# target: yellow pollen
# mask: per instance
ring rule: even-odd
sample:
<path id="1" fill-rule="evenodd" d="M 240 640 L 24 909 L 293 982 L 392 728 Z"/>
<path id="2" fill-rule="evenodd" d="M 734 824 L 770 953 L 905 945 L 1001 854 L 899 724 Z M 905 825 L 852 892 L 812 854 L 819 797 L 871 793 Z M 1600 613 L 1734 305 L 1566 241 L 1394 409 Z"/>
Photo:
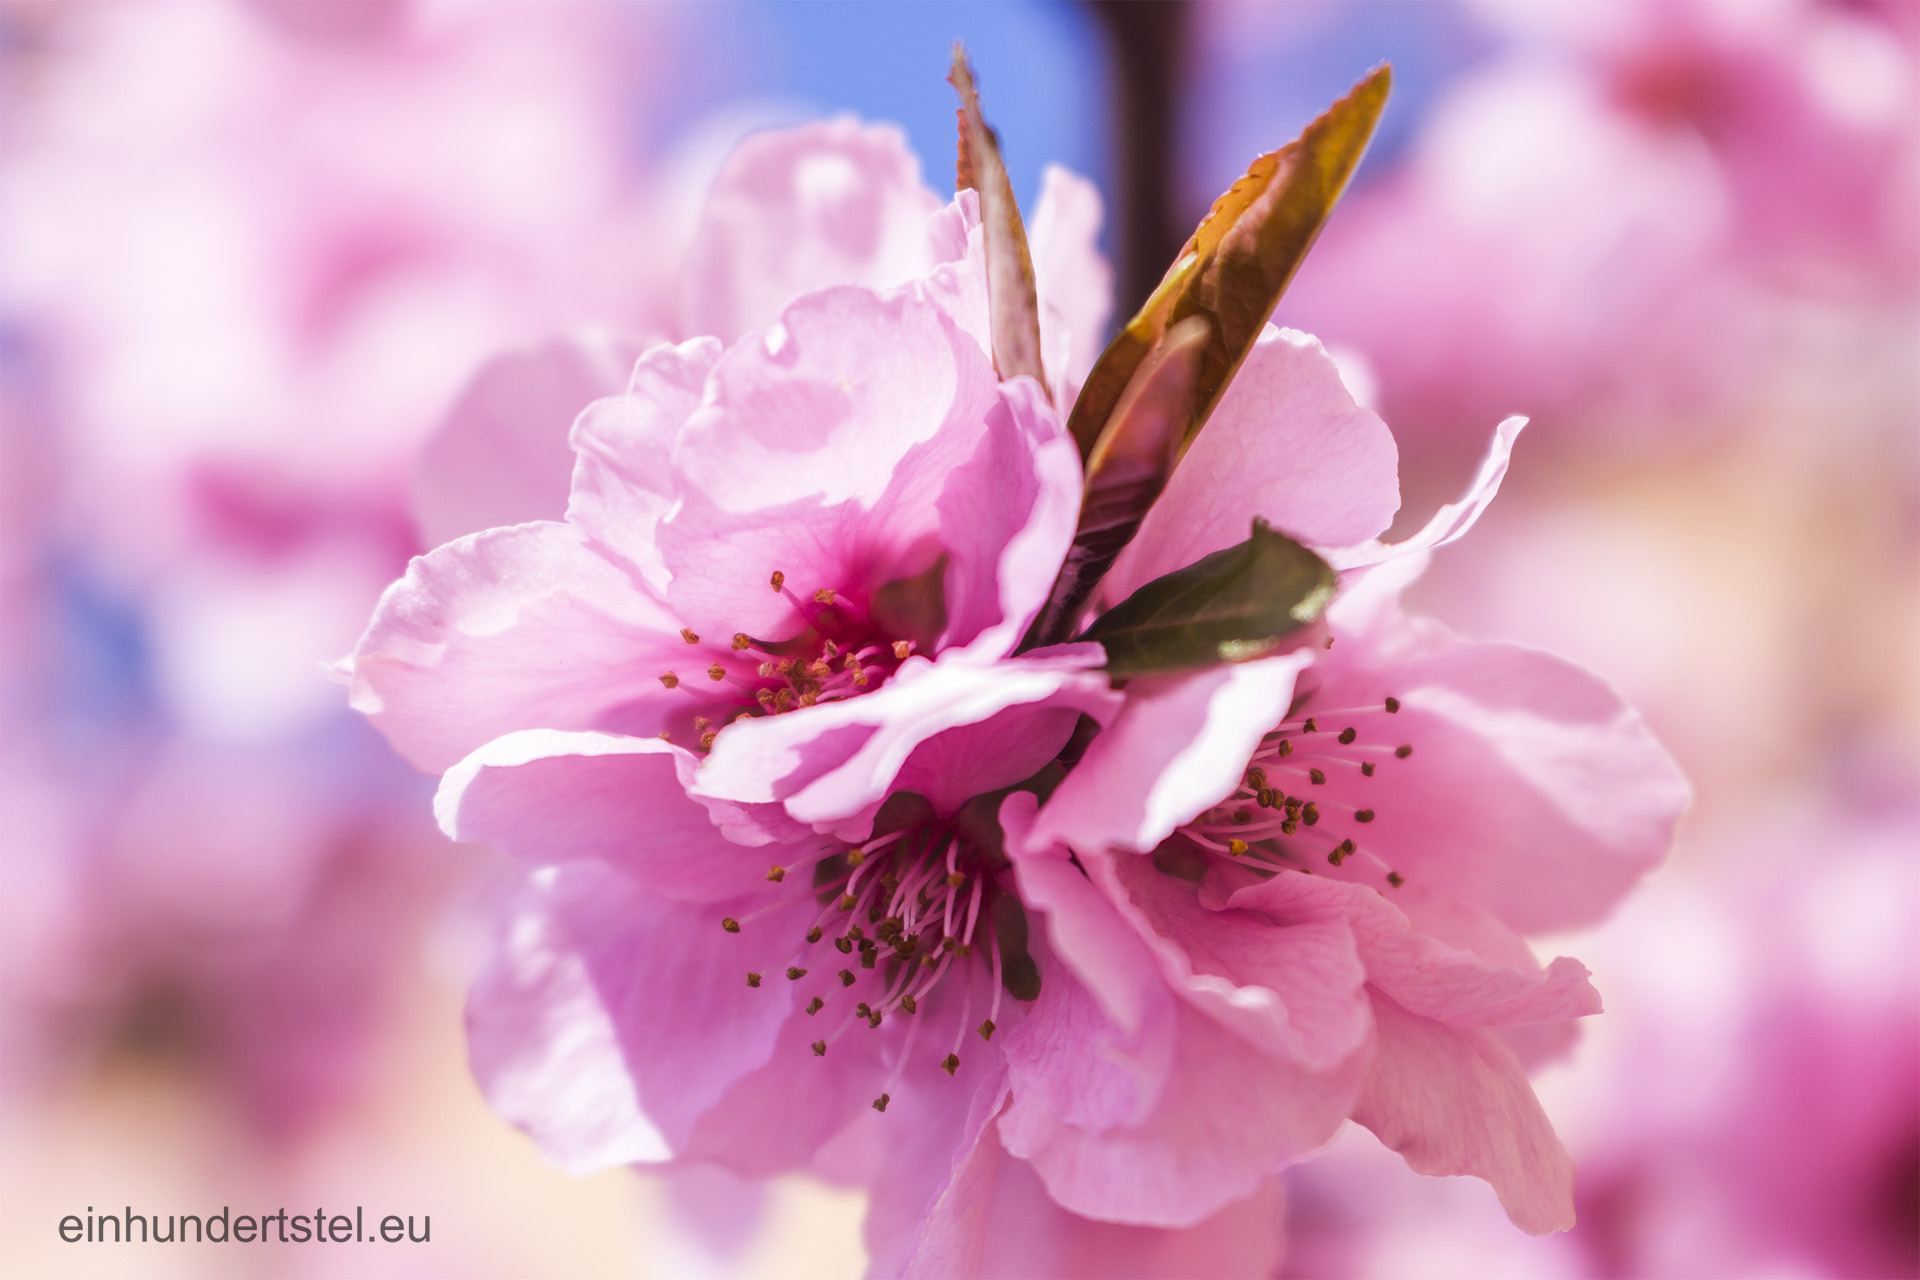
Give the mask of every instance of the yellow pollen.
<path id="1" fill-rule="evenodd" d="M 740 651 L 749 648 L 752 640 L 746 633 L 737 633 L 732 637 L 731 648 L 735 651 Z"/>
<path id="2" fill-rule="evenodd" d="M 669 689 L 676 688 L 680 680 L 675 673 L 670 671 L 658 677 L 663 686 Z"/>
<path id="3" fill-rule="evenodd" d="M 1235 838 L 1228 841 L 1229 853 L 1233 856 L 1241 856 L 1247 853 L 1249 848 L 1248 844 L 1243 840 Z"/>
<path id="4" fill-rule="evenodd" d="M 950 887 L 958 887 L 964 884 L 966 879 L 965 875 L 957 871 L 948 874 L 946 878 L 946 884 Z"/>
<path id="5" fill-rule="evenodd" d="M 776 592 L 780 592 L 784 588 L 785 576 L 782 571 L 776 570 L 771 573 L 770 582 L 771 589 Z"/>
<path id="6" fill-rule="evenodd" d="M 702 750 L 710 750 L 717 736 L 714 731 L 709 731 L 702 734 L 700 738 L 700 745 Z"/>
<path id="7" fill-rule="evenodd" d="M 767 880 L 773 882 L 779 882 L 783 880 L 785 875 L 785 868 L 776 865 L 769 869 L 766 876 Z"/>
<path id="8" fill-rule="evenodd" d="M 866 850 L 857 848 L 848 852 L 846 856 L 849 866 L 857 867 L 865 862 L 867 855 Z"/>
<path id="9" fill-rule="evenodd" d="M 699 643 L 700 637 L 690 629 L 683 628 L 680 633 L 681 637 L 685 643 L 691 645 Z"/>
<path id="10" fill-rule="evenodd" d="M 716 662 L 707 669 L 707 673 L 710 679 L 717 682 L 725 678 L 726 673 L 724 668 L 720 664 Z"/>
<path id="11" fill-rule="evenodd" d="M 897 660 L 903 660 L 911 654 L 913 647 L 913 642 L 906 640 L 893 641 L 892 650 Z"/>
<path id="12" fill-rule="evenodd" d="M 830 588 L 822 588 L 814 593 L 814 601 L 819 604 L 830 605 L 834 603 L 836 598 L 835 591 Z"/>

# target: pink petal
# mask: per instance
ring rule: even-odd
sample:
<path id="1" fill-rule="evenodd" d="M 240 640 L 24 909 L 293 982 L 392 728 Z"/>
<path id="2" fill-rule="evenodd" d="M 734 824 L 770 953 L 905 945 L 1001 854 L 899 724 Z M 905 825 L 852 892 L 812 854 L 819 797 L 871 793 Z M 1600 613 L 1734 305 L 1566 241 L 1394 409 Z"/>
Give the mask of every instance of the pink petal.
<path id="1" fill-rule="evenodd" d="M 935 265 L 927 222 L 942 202 L 922 184 L 919 163 L 898 128 L 842 118 L 750 136 L 734 150 L 708 195 L 682 270 L 682 332 L 717 335 L 726 343 L 772 320 L 789 299 L 828 285 L 854 284 L 876 289 L 902 284 Z"/>
<path id="2" fill-rule="evenodd" d="M 731 804 L 721 816 L 684 794 L 697 764 L 691 753 L 662 741 L 592 733 L 528 730 L 506 735 L 487 744 L 445 773 L 434 805 L 443 831 L 453 840 L 480 842 L 535 865 L 594 860 L 620 871 L 650 892 L 681 900 L 714 901 L 765 891 L 767 867 L 787 860 L 771 840 L 800 841 L 811 835 L 771 805 L 750 816 Z M 717 823 L 723 816 L 735 819 L 725 835 Z"/>
<path id="3" fill-rule="evenodd" d="M 1150 851 L 1179 827 L 1232 793 L 1261 738 L 1285 716 L 1298 673 L 1313 660 L 1307 651 L 1272 658 L 1219 666 L 1194 673 L 1143 678 L 1129 682 L 1121 712 L 1091 744 L 1077 767 L 1058 787 L 1041 813 L 1032 838 L 1041 845 L 1064 843 L 1078 850 L 1117 849 Z"/>
<path id="4" fill-rule="evenodd" d="M 783 802 L 796 821 L 842 825 L 847 839 L 863 838 L 875 811 L 918 748 L 948 730 L 984 725 L 1010 709 L 1019 713 L 994 723 L 976 743 L 997 745 L 997 755 L 982 753 L 966 762 L 966 774 L 942 780 L 931 759 L 915 784 L 943 790 L 942 803 L 954 804 L 990 781 L 989 790 L 1016 782 L 1035 771 L 1062 746 L 1081 712 L 1104 718 L 1118 700 L 1102 676 L 1084 669 L 1099 656 L 1076 650 L 1049 657 L 1035 656 L 993 665 L 970 664 L 963 655 L 944 656 L 938 663 L 910 658 L 885 685 L 860 697 L 804 708 L 782 715 L 740 720 L 720 732 L 693 788 L 698 795 L 747 803 Z"/>
<path id="5" fill-rule="evenodd" d="M 1266 328 L 1210 419 L 1106 580 L 1102 594 L 1116 603 L 1146 582 L 1248 538 L 1251 518 L 1262 515 L 1278 530 L 1317 546 L 1338 547 L 1372 538 L 1387 527 L 1399 505 L 1396 449 L 1390 432 L 1374 413 L 1357 405 L 1318 340 L 1296 331 Z"/>
<path id="6" fill-rule="evenodd" d="M 1049 382 L 1054 386 L 1064 413 L 1069 407 L 1105 344 L 1112 305 L 1113 271 L 1097 247 L 1104 211 L 1098 190 L 1091 182 L 1059 166 L 1049 165 L 1043 173 L 1041 194 L 1028 233 L 1034 268 Z"/>
<path id="7" fill-rule="evenodd" d="M 622 389 L 640 348 L 635 341 L 608 333 L 582 333 L 495 357 L 480 368 L 435 434 L 422 446 L 416 462 L 411 492 L 413 513 L 426 546 L 435 546 L 480 530 L 540 520 L 559 520 L 565 512 L 575 457 L 567 439 L 570 424 L 592 401 Z"/>
<path id="8" fill-rule="evenodd" d="M 1398 743 L 1415 748 L 1407 759 L 1386 759 L 1378 766 L 1376 819 L 1360 833 L 1364 849 L 1414 882 L 1480 905 L 1522 934 L 1591 924 L 1665 855 L 1690 792 L 1677 767 L 1637 715 L 1602 680 L 1558 658 L 1519 646 L 1464 642 L 1428 620 L 1405 620 L 1396 635 L 1335 651 L 1317 668 L 1316 702 L 1333 707 L 1378 706 L 1389 694 L 1400 699 L 1401 712 L 1373 722 L 1390 725 Z"/>
<path id="9" fill-rule="evenodd" d="M 548 1155 L 571 1172 L 582 1173 L 610 1164 L 665 1159 L 684 1147 L 697 1120 L 740 1077 L 766 1061 L 793 1001 L 783 984 L 750 991 L 742 976 L 749 967 L 775 971 L 784 961 L 791 930 L 773 926 L 732 936 L 716 928 L 717 908 L 676 904 L 648 894 L 608 868 L 584 863 L 534 872 L 497 938 L 493 959 L 468 998 L 468 1030 L 472 1068 L 495 1111 L 528 1131 Z"/>
<path id="10" fill-rule="evenodd" d="M 1353 1117 L 1404 1157 L 1412 1170 L 1427 1175 L 1474 1175 L 1490 1182 L 1513 1223 L 1536 1236 L 1573 1226 L 1573 1164 L 1534 1095 L 1516 1058 L 1491 1032 L 1481 1029 L 1454 1029 L 1409 1013 L 1385 996 L 1375 996 L 1378 1049 Z"/>
<path id="11" fill-rule="evenodd" d="M 953 469 L 974 454 L 999 387 L 986 355 L 935 307 L 906 293 L 885 298 L 844 287 L 806 296 L 787 308 L 779 325 L 730 349 L 713 368 L 704 401 L 681 433 L 673 458 L 684 496 L 682 507 L 660 525 L 660 549 L 674 580 L 667 596 L 694 630 L 784 638 L 806 625 L 800 603 L 822 588 L 867 596 L 892 579 L 916 574 L 933 562 L 939 525 L 937 501 Z M 767 586 L 776 569 L 791 583 L 784 595 Z"/>
<path id="12" fill-rule="evenodd" d="M 993 1185 L 1003 1156 L 992 1126 L 1009 1095 L 1004 1070 L 995 1070 L 971 1094 L 963 1111 L 947 1108 L 912 1127 L 904 1138 L 890 1142 L 887 1168 L 872 1189 L 865 1229 L 871 1276 L 926 1277 L 930 1280 L 979 1275 Z"/>
<path id="13" fill-rule="evenodd" d="M 1254 1194 L 1266 1178 L 1327 1142 L 1346 1117 L 1360 1086 L 1365 1054 L 1358 1054 L 1338 1070 L 1316 1074 L 1269 1056 L 1187 1002 L 1176 1001 L 1173 1063 L 1155 1109 L 1140 1125 L 1092 1131 L 1069 1125 L 1043 1104 L 1029 1104 L 1017 1092 L 999 1124 L 1000 1137 L 1008 1152 L 1031 1161 L 1054 1201 L 1067 1210 L 1090 1217 L 1157 1227 L 1192 1227 L 1234 1202 Z"/>
<path id="14" fill-rule="evenodd" d="M 1522 940 L 1491 918 L 1455 901 L 1430 902 L 1421 914 L 1426 924 L 1445 914 L 1449 933 L 1471 930 L 1484 949 L 1504 952 L 1497 960 L 1446 942 L 1417 927 L 1401 908 L 1431 897 L 1410 884 L 1390 900 L 1368 885 L 1319 876 L 1283 874 L 1234 890 L 1224 905 L 1256 913 L 1282 930 L 1337 914 L 1349 922 L 1368 983 L 1411 1012 L 1459 1027 L 1549 1022 L 1600 1012 L 1600 1003 L 1583 966 L 1563 956 L 1543 971 Z"/>
<path id="15" fill-rule="evenodd" d="M 642 736 L 664 728 L 666 714 L 693 714 L 685 699 L 666 702 L 658 676 L 686 658 L 677 620 L 635 583 L 637 572 L 569 525 L 542 522 L 471 535 L 413 560 L 405 577 L 388 588 L 348 668 L 353 701 L 418 768 L 438 774 L 494 737 L 520 728 L 580 729 L 613 725 Z"/>
<path id="16" fill-rule="evenodd" d="M 1497 494 L 1508 468 L 1512 447 L 1529 420 L 1522 416 L 1511 416 L 1498 423 L 1488 453 L 1462 500 L 1442 506 L 1422 529 L 1402 542 L 1390 544 L 1373 543 L 1340 550 L 1329 556 L 1334 567 L 1342 571 L 1424 553 L 1457 540 L 1471 529 Z"/>
<path id="17" fill-rule="evenodd" d="M 634 365 L 623 394 L 607 396 L 586 407 L 572 427 L 570 442 L 577 455 L 566 512 L 569 520 L 640 566 L 656 594 L 663 593 L 668 575 L 655 540 L 656 528 L 676 499 L 669 464 L 676 437 L 701 400 L 708 375 L 722 353 L 718 341 L 700 337 L 677 346 L 662 345 L 645 352 Z"/>
<path id="18" fill-rule="evenodd" d="M 944 582 L 947 629 L 943 644 L 969 647 L 985 659 L 1010 654 L 1047 597 L 1077 528 L 1083 473 L 1078 450 L 1061 421 L 1032 380 L 1018 379 L 1000 386 L 1002 404 L 987 416 L 986 428 L 972 457 L 951 471 L 938 501 L 941 545 L 949 557 Z"/>

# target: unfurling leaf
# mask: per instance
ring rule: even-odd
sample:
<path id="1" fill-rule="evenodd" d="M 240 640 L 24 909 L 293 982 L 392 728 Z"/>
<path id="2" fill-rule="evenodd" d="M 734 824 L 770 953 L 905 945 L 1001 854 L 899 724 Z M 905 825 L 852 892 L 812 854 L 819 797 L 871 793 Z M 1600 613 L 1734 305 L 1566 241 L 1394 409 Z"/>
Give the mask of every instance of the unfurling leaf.
<path id="1" fill-rule="evenodd" d="M 1095 621 L 1078 639 L 1098 641 L 1107 649 L 1109 675 L 1120 678 L 1241 661 L 1271 653 L 1287 635 L 1316 620 L 1335 592 L 1335 572 L 1318 555 L 1255 518 L 1249 539 L 1149 582 Z"/>
<path id="2" fill-rule="evenodd" d="M 1036 281 L 1024 228 L 995 135 L 984 121 L 963 45 L 955 44 L 949 79 L 960 95 L 957 182 L 959 189 L 971 187 L 978 192 L 986 258 L 991 344 L 995 366 L 1002 380 L 1026 374 L 1046 386 L 1042 361 Z"/>
<path id="3" fill-rule="evenodd" d="M 1156 290 L 1095 363 L 1069 416 L 1069 428 L 1087 461 L 1087 478 L 1077 535 L 1044 605 L 1022 644 L 1029 649 L 1064 639 L 1101 577 L 1128 543 L 1244 360 L 1357 165 L 1384 105 L 1391 73 L 1383 64 L 1289 144 L 1256 160 L 1248 173 L 1216 201 Z"/>
<path id="4" fill-rule="evenodd" d="M 1197 434 L 1255 341 L 1356 168 L 1375 127 L 1390 88 L 1390 68 L 1378 66 L 1285 147 L 1257 158 L 1244 176 L 1218 198 L 1147 303 L 1100 357 L 1073 408 L 1069 426 L 1088 457 L 1148 350 L 1174 325 L 1193 314 L 1206 317 L 1214 327 L 1197 380 L 1195 415 L 1185 434 L 1188 442 Z"/>

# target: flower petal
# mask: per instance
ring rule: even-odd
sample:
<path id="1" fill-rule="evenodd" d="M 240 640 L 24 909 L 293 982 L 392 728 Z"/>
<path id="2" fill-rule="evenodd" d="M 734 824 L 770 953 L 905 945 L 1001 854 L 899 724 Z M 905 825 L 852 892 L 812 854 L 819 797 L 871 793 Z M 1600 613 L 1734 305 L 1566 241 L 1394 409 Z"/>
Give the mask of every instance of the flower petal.
<path id="1" fill-rule="evenodd" d="M 784 983 L 749 991 L 742 976 L 749 967 L 771 970 L 784 961 L 792 926 L 806 910 L 797 907 L 792 919 L 734 937 L 715 927 L 716 908 L 675 903 L 645 892 L 606 866 L 581 863 L 534 872 L 500 931 L 493 957 L 468 998 L 468 1031 L 472 1068 L 495 1111 L 528 1131 L 548 1155 L 571 1172 L 584 1173 L 610 1164 L 662 1160 L 684 1148 L 696 1123 L 734 1081 L 766 1061 L 793 1002 Z"/>
<path id="2" fill-rule="evenodd" d="M 1387 527 L 1399 505 L 1396 449 L 1391 434 L 1376 415 L 1356 404 L 1317 338 L 1268 325 L 1126 550 L 1111 570 L 1102 591 L 1109 604 L 1118 602 L 1148 581 L 1246 539 L 1251 518 L 1259 516 L 1292 537 L 1317 546 L 1340 547 L 1373 538 Z"/>
<path id="3" fill-rule="evenodd" d="M 1365 1087 L 1352 1115 L 1423 1175 L 1477 1175 L 1491 1184 L 1514 1224 L 1535 1235 L 1573 1226 L 1573 1165 L 1531 1089 L 1516 1057 L 1489 1030 L 1450 1028 L 1408 1012 L 1382 994 L 1374 1000 L 1379 1045 Z"/>
<path id="4" fill-rule="evenodd" d="M 1105 343 L 1113 298 L 1113 269 L 1098 249 L 1098 237 L 1105 214 L 1097 187 L 1086 179 L 1054 164 L 1043 171 L 1041 192 L 1029 232 L 1048 378 L 1066 413 Z"/>
<path id="5" fill-rule="evenodd" d="M 914 279 L 935 265 L 927 223 L 942 201 L 921 182 L 920 163 L 894 125 L 869 125 L 846 117 L 751 135 L 738 145 L 711 187 L 681 272 L 682 332 L 717 335 L 726 343 L 767 322 L 793 297 L 828 285 L 855 284 L 879 290 Z"/>
<path id="6" fill-rule="evenodd" d="M 368 715 L 403 755 L 423 770 L 439 773 L 496 736 L 521 728 L 577 729 L 614 726 L 642 736 L 665 728 L 667 714 L 690 715 L 702 709 L 683 699 L 665 701 L 659 676 L 685 657 L 677 620 L 639 586 L 637 572 L 568 524 L 538 522 L 470 535 L 413 560 L 404 578 L 387 589 L 348 667 L 352 706 Z"/>
<path id="7" fill-rule="evenodd" d="M 662 741 L 594 733 L 529 730 L 506 735 L 487 744 L 445 773 L 434 805 L 443 831 L 453 840 L 477 841 L 535 865 L 590 860 L 618 869 L 647 891 L 678 899 L 715 902 L 765 890 L 767 866 L 784 861 L 777 844 L 769 851 L 754 849 L 775 840 L 798 841 L 812 835 L 773 806 L 746 807 L 719 801 L 720 813 L 684 794 L 697 766 L 691 753 Z"/>

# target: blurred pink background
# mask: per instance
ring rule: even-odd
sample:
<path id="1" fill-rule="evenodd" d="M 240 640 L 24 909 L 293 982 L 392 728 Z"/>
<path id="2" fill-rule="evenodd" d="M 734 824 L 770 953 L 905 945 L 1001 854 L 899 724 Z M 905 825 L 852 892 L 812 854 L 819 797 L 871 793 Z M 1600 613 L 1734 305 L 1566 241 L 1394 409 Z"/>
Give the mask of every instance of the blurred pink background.
<path id="1" fill-rule="evenodd" d="M 1920 4 L 1739 3 L 1209 4 L 1146 12 L 1064 4 L 920 5 L 0 1 L 0 593 L 0 1271 L 40 1275 L 858 1275 L 858 1197 L 795 1180 L 761 1191 L 724 1178 L 563 1177 L 485 1108 L 466 1072 L 460 1014 L 493 864 L 433 830 L 430 787 L 350 712 L 323 665 L 348 651 L 380 591 L 433 532 L 429 439 L 489 358 L 571 333 L 605 356 L 579 373 L 584 404 L 642 343 L 696 323 L 675 282 L 707 181 L 751 128 L 845 111 L 904 123 L 936 188 L 952 170 L 946 46 L 966 37 L 1025 202 L 1050 159 L 1085 171 L 1110 193 L 1109 247 L 1130 288 L 1257 151 L 1279 145 L 1374 61 L 1394 60 L 1398 94 L 1363 171 L 1275 318 L 1323 336 L 1401 440 L 1406 526 L 1461 489 L 1499 416 L 1532 414 L 1505 488 L 1474 536 L 1441 556 L 1415 602 L 1468 634 L 1540 644 L 1592 665 L 1642 708 L 1696 782 L 1677 854 L 1609 924 L 1563 944 L 1590 963 L 1609 1007 L 1538 1089 L 1581 1166 L 1579 1227 L 1539 1241 L 1516 1233 L 1481 1183 L 1419 1180 L 1359 1129 L 1290 1177 L 1290 1276 L 1881 1276 L 1920 1275 Z M 433 1216 L 432 1241 L 342 1257 L 329 1246 L 63 1245 L 55 1227 L 65 1213 L 254 1211 L 310 1202 Z M 1121 124 L 1145 103 L 1160 133 Z"/>

